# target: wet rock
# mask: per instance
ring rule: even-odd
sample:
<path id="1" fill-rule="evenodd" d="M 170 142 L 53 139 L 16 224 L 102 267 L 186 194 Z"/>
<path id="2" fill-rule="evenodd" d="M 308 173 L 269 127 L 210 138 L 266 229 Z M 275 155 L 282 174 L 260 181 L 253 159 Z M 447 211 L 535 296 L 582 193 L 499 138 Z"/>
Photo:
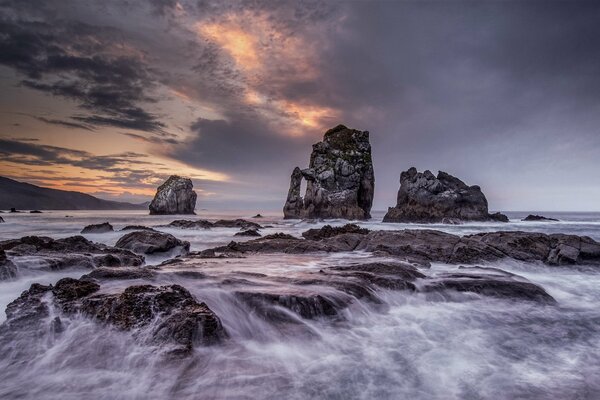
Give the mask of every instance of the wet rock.
<path id="1" fill-rule="evenodd" d="M 31 210 L 30 213 L 33 214 L 41 214 L 42 212 L 43 211 L 35 210 Z"/>
<path id="2" fill-rule="evenodd" d="M 167 226 L 183 229 L 208 229 L 212 228 L 213 224 L 206 220 L 175 220 L 168 224 Z"/>
<path id="3" fill-rule="evenodd" d="M 374 177 L 369 138 L 369 132 L 350 129 L 341 124 L 325 133 L 323 141 L 313 145 L 313 149 L 310 159 L 309 168 L 302 170 L 296 166 L 292 174 L 287 200 L 284 206 L 284 218 L 300 218 L 304 219 L 319 218 L 369 219 L 374 190 Z M 303 198 L 300 192 L 302 179 L 307 180 L 307 189 Z"/>
<path id="4" fill-rule="evenodd" d="M 155 277 L 155 272 L 147 268 L 113 268 L 101 267 L 93 270 L 89 273 L 81 277 L 82 280 L 121 280 L 144 279 L 151 279 Z"/>
<path id="5" fill-rule="evenodd" d="M 113 227 L 110 223 L 106 222 L 99 224 L 95 224 L 89 225 L 83 228 L 84 229 L 80 232 L 83 234 L 98 234 L 102 233 L 113 232 L 114 231 Z"/>
<path id="6" fill-rule="evenodd" d="M 372 262 L 370 263 L 358 264 L 346 266 L 335 267 L 331 267 L 330 270 L 345 272 L 364 272 L 381 275 L 398 277 L 410 281 L 420 278 L 425 278 L 425 275 L 412 265 L 408 263 L 394 262 Z"/>
<path id="7" fill-rule="evenodd" d="M 4 250 L 0 250 L 0 281 L 8 280 L 16 278 L 17 273 L 17 268 L 13 262 L 6 257 Z"/>
<path id="8" fill-rule="evenodd" d="M 509 218 L 505 215 L 499 212 L 497 212 L 489 214 L 489 217 L 491 221 L 502 222 L 507 223 L 509 222 Z"/>
<path id="9" fill-rule="evenodd" d="M 542 222 L 555 221 L 559 221 L 558 219 L 550 218 L 538 215 L 536 215 L 530 214 L 521 221 L 529 221 Z"/>
<path id="10" fill-rule="evenodd" d="M 129 231 L 133 230 L 140 231 L 156 231 L 156 230 L 150 227 L 145 226 L 141 225 L 128 225 L 121 229 L 121 231 Z"/>
<path id="11" fill-rule="evenodd" d="M 235 233 L 234 236 L 240 236 L 255 237 L 259 237 L 262 235 L 255 229 L 248 229 L 246 230 L 245 230 Z"/>
<path id="12" fill-rule="evenodd" d="M 271 321 L 280 319 L 287 320 L 286 315 L 279 312 L 270 306 L 275 306 L 282 307 L 291 311 L 306 319 L 312 319 L 322 317 L 330 317 L 337 316 L 340 310 L 348 306 L 350 299 L 348 296 L 326 296 L 321 294 L 308 292 L 296 291 L 288 293 L 283 293 L 260 291 L 239 291 L 234 293 L 238 299 L 246 303 L 255 312 L 257 312 Z"/>
<path id="13" fill-rule="evenodd" d="M 7 321 L 0 326 L 0 336 L 8 332 L 20 334 L 24 328 L 39 327 L 50 314 L 49 309 L 51 303 L 64 315 L 82 314 L 99 322 L 114 326 L 123 330 L 132 330 L 144 342 L 166 347 L 171 353 L 186 355 L 197 344 L 207 345 L 217 343 L 228 337 L 218 317 L 208 307 L 205 303 L 200 303 L 184 288 L 178 285 L 159 286 L 147 285 L 130 286 L 121 293 L 113 294 L 97 293 L 101 287 L 93 281 L 63 278 L 54 287 L 35 284 L 7 306 Z M 51 293 L 51 298 L 46 297 Z"/>
<path id="14" fill-rule="evenodd" d="M 355 224 L 347 224 L 340 227 L 333 227 L 329 225 L 326 225 L 319 229 L 310 229 L 302 233 L 302 235 L 305 239 L 314 240 L 319 240 L 347 233 L 358 234 L 366 235 L 370 231 L 365 228 L 361 228 Z"/>
<path id="15" fill-rule="evenodd" d="M 261 229 L 262 227 L 260 224 L 242 219 L 229 220 L 225 220 L 221 219 L 223 220 L 218 220 L 212 223 L 212 227 L 236 228 L 249 229 Z"/>
<path id="16" fill-rule="evenodd" d="M 92 268 L 105 266 L 109 267 L 138 266 L 144 264 L 144 257 L 123 249 L 111 247 L 102 244 L 94 243 L 81 236 L 77 236 L 55 240 L 47 237 L 30 236 L 19 239 L 9 240 L 0 242 L 0 249 L 10 255 L 15 263 L 20 266 L 44 270 L 60 270 L 68 268 Z M 20 258 L 27 259 L 26 263 L 17 263 Z M 40 261 L 36 264 L 32 263 L 32 258 Z"/>
<path id="17" fill-rule="evenodd" d="M 195 204 L 196 206 L 197 194 L 193 190 L 193 184 L 191 179 L 181 177 L 174 175 L 168 178 L 157 190 L 156 194 L 149 206 L 150 214 L 153 215 L 178 214 L 194 214 Z"/>
<path id="18" fill-rule="evenodd" d="M 437 223 L 445 221 L 504 221 L 505 216 L 498 213 L 493 216 L 489 214 L 487 201 L 479 186 L 469 186 L 457 178 L 444 172 L 440 171 L 436 177 L 428 170 L 420 174 L 414 167 L 401 173 L 400 180 L 400 188 L 398 192 L 396 207 L 390 207 L 382 222 L 398 222 Z"/>
<path id="19" fill-rule="evenodd" d="M 118 240 L 115 247 L 126 249 L 139 254 L 152 254 L 170 251 L 178 247 L 180 248 L 181 254 L 186 254 L 189 252 L 190 244 L 189 242 L 178 239 L 174 236 L 169 234 L 155 231 L 135 231 L 125 235 Z"/>
<path id="20" fill-rule="evenodd" d="M 481 274 L 461 273 L 453 273 L 443 274 L 438 277 L 427 282 L 421 289 L 425 292 L 455 291 L 462 292 L 470 292 L 493 297 L 517 300 L 524 300 L 550 304 L 556 304 L 555 299 L 551 296 L 541 287 L 532 283 L 517 275 L 504 273 L 500 269 L 500 272 L 485 273 Z"/>

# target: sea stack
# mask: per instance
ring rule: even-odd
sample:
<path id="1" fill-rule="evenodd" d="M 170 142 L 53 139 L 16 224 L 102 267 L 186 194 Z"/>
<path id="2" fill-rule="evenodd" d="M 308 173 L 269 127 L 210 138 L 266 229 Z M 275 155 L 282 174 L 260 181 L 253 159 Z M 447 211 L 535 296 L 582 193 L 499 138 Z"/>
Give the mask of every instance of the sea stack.
<path id="1" fill-rule="evenodd" d="M 287 200 L 283 210 L 285 219 L 338 218 L 342 219 L 361 220 L 370 218 L 370 213 L 374 191 L 374 176 L 369 138 L 369 132 L 350 129 L 343 125 L 339 125 L 325 133 L 323 141 L 313 145 L 313 149 L 310 159 L 309 168 L 305 169 L 295 168 L 292 174 Z M 302 178 L 306 180 L 307 184 L 304 198 L 300 194 Z"/>
<path id="2" fill-rule="evenodd" d="M 508 218 L 501 213 L 489 214 L 487 200 L 479 186 L 469 186 L 459 179 L 447 173 L 440 171 L 436 177 L 428 170 L 422 173 L 418 172 L 414 167 L 400 174 L 400 187 L 397 198 L 397 206 L 389 208 L 382 222 L 448 223 L 459 223 L 463 221 L 497 221 L 508 222 Z"/>
<path id="3" fill-rule="evenodd" d="M 173 175 L 168 178 L 157 190 L 156 194 L 149 206 L 150 214 L 155 215 L 182 214 L 195 214 L 194 212 L 197 196 L 196 192 L 193 191 L 193 184 L 191 179 Z"/>

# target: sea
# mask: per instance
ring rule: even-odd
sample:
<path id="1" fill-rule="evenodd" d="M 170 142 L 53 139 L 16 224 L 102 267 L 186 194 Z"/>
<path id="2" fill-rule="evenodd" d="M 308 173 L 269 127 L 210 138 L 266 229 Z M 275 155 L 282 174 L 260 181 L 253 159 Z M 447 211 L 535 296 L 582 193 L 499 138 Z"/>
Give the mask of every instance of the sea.
<path id="1" fill-rule="evenodd" d="M 0 355 L 0 399 L 433 399 L 600 399 L 600 268 L 592 266 L 551 266 L 507 260 L 486 264 L 521 276 L 542 287 L 558 301 L 556 306 L 470 295 L 448 298 L 427 296 L 421 293 L 379 290 L 380 305 L 358 300 L 342 311 L 344 318 L 300 320 L 299 328 L 277 326 L 241 304 L 232 291 L 241 289 L 221 284 L 225 278 L 239 278 L 241 287 L 273 284 L 273 277 L 287 278 L 329 267 L 374 260 L 391 260 L 363 252 L 327 254 L 264 254 L 232 259 L 201 260 L 192 268 L 206 274 L 208 279 L 188 279 L 181 275 L 159 274 L 152 285 L 181 284 L 219 316 L 230 337 L 224 345 L 197 347 L 191 356 L 177 360 L 167 359 L 158 347 L 140 343 L 133 334 L 101 325 L 81 316 L 66 317 L 64 332 L 41 338 L 24 337 L 13 344 L 13 349 L 27 347 L 29 358 L 16 358 L 10 348 Z M 78 235 L 85 225 L 108 222 L 114 226 L 115 232 L 82 235 L 92 241 L 112 245 L 125 233 L 118 231 L 126 225 L 147 225 L 190 242 L 192 252 L 253 238 L 233 237 L 237 229 L 184 230 L 163 226 L 176 219 L 247 219 L 263 224 L 262 235 L 281 231 L 298 237 L 307 229 L 348 223 L 340 220 L 316 221 L 283 220 L 280 212 L 262 213 L 262 218 L 252 218 L 256 211 L 213 212 L 202 210 L 195 216 L 151 216 L 142 211 L 45 211 L 40 214 L 0 214 L 6 222 L 0 224 L 0 241 L 32 235 L 60 238 Z M 583 235 L 600 241 L 600 213 L 508 212 L 510 223 L 466 223 L 459 225 L 382 223 L 383 212 L 374 212 L 372 220 L 355 223 L 371 230 L 433 229 L 460 235 L 506 230 Z M 66 276 L 79 277 L 87 272 L 78 268 L 48 273 L 38 260 L 21 260 L 32 264 L 14 280 L 0 282 L 0 323 L 6 319 L 3 309 L 33 283 L 51 284 Z M 104 292 L 118 292 L 137 281 L 112 281 L 101 284 Z M 457 270 L 461 266 L 434 263 L 426 274 L 433 275 Z M 522 222 L 527 214 L 542 214 L 559 222 Z M 159 265 L 167 256 L 148 257 L 147 266 Z M 174 264 L 164 269 L 190 268 Z"/>

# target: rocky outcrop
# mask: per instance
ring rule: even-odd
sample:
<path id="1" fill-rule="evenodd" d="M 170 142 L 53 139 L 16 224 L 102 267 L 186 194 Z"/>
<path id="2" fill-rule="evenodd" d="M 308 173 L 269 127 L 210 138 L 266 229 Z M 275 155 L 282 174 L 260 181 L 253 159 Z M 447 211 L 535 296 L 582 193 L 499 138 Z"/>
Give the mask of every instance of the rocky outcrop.
<path id="1" fill-rule="evenodd" d="M 228 220 L 223 219 L 212 222 L 206 220 L 179 220 L 173 221 L 166 226 L 173 227 L 184 229 L 196 229 L 225 228 L 231 228 L 254 229 L 261 229 L 262 227 L 260 224 L 250 221 L 242 219 Z"/>
<path id="2" fill-rule="evenodd" d="M 92 281 L 63 278 L 53 286 L 34 284 L 17 299 L 9 304 L 6 309 L 7 319 L 0 328 L 0 335 L 18 333 L 25 329 L 42 328 L 52 306 L 58 310 L 58 316 L 51 322 L 55 325 L 61 325 L 61 317 L 80 314 L 122 330 L 131 331 L 143 342 L 165 347 L 170 353 L 187 354 L 198 344 L 206 345 L 216 343 L 226 338 L 227 334 L 218 317 L 208 307 L 205 303 L 200 303 L 184 288 L 178 285 L 159 286 L 147 285 L 130 286 L 121 293 L 111 294 L 98 293 L 101 286 Z"/>
<path id="3" fill-rule="evenodd" d="M 506 217 L 498 213 L 490 215 L 487 201 L 479 186 L 468 186 L 458 178 L 441 171 L 435 176 L 428 170 L 420 174 L 414 167 L 401 173 L 400 180 L 400 187 L 397 198 L 397 206 L 389 208 L 382 222 L 450 223 L 459 223 L 463 221 L 509 221 Z"/>
<path id="4" fill-rule="evenodd" d="M 535 233 L 515 231 L 484 233 L 474 235 L 460 236 L 433 230 L 399 230 L 397 231 L 372 231 L 367 234 L 355 233 L 345 233 L 316 240 L 299 239 L 285 234 L 270 235 L 257 239 L 244 242 L 232 242 L 227 245 L 212 249 L 217 253 L 287 253 L 298 254 L 320 252 L 343 252 L 357 250 L 395 256 L 413 262 L 424 264 L 435 262 L 454 264 L 466 263 L 471 264 L 487 261 L 491 262 L 507 258 L 530 262 L 542 262 L 549 265 L 600 265 L 600 244 L 589 237 L 572 235 Z"/>
<path id="5" fill-rule="evenodd" d="M 16 277 L 17 273 L 17 268 L 13 262 L 6 257 L 4 250 L 0 250 L 0 281 L 12 279 Z"/>
<path id="6" fill-rule="evenodd" d="M 243 230 L 234 234 L 234 236 L 238 236 L 255 237 L 259 237 L 262 235 L 255 229 L 246 229 L 248 230 Z"/>
<path id="7" fill-rule="evenodd" d="M 335 218 L 364 220 L 370 218 L 370 213 L 374 191 L 374 176 L 369 139 L 369 132 L 356 130 L 340 125 L 325 133 L 323 141 L 313 145 L 313 149 L 310 159 L 309 168 L 302 170 L 296 166 L 292 174 L 288 196 L 283 210 L 285 219 L 298 218 L 304 219 L 317 218 Z M 307 187 L 304 197 L 300 193 L 302 179 L 306 179 Z"/>
<path id="8" fill-rule="evenodd" d="M 196 203 L 197 195 L 193 190 L 193 184 L 191 179 L 181 177 L 173 175 L 166 180 L 157 190 L 156 194 L 149 206 L 150 214 L 153 215 L 178 214 L 194 214 L 194 211 Z"/>
<path id="9" fill-rule="evenodd" d="M 113 227 L 110 223 L 106 222 L 99 224 L 95 224 L 89 225 L 83 228 L 84 229 L 80 232 L 83 234 L 97 234 L 102 233 L 113 232 L 114 231 Z"/>
<path id="10" fill-rule="evenodd" d="M 181 240 L 170 234 L 154 231 L 143 230 L 129 233 L 120 238 L 115 245 L 116 247 L 126 249 L 139 254 L 151 254 L 167 252 L 179 248 L 179 254 L 186 254 L 189 252 L 190 244 L 189 242 Z"/>
<path id="11" fill-rule="evenodd" d="M 558 219 L 550 218 L 538 215 L 536 215 L 530 214 L 521 221 L 534 222 L 548 222 L 552 221 L 556 222 L 559 221 Z"/>
<path id="12" fill-rule="evenodd" d="M 365 228 L 361 228 L 355 224 L 347 224 L 340 227 L 333 227 L 330 225 L 325 225 L 321 228 L 317 229 L 310 229 L 302 233 L 302 235 L 305 239 L 314 240 L 319 240 L 343 234 L 350 233 L 362 234 L 364 235 L 369 233 L 369 230 Z"/>
<path id="13" fill-rule="evenodd" d="M 103 266 L 110 267 L 139 266 L 144 263 L 144 257 L 133 253 L 127 250 L 111 247 L 89 241 L 81 236 L 77 236 L 56 240 L 46 237 L 29 236 L 18 239 L 0 242 L 0 249 L 6 253 L 19 268 L 25 268 L 33 270 L 60 270 L 70 268 L 79 268 L 90 269 Z"/>

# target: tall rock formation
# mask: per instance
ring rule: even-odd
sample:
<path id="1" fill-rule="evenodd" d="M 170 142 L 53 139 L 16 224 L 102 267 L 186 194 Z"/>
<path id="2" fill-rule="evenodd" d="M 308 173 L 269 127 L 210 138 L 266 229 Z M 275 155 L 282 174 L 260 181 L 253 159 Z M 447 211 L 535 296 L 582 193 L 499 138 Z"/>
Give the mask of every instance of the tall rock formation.
<path id="1" fill-rule="evenodd" d="M 441 171 L 435 176 L 428 170 L 422 173 L 418 172 L 414 167 L 401 173 L 400 180 L 400 187 L 397 198 L 397 206 L 390 207 L 382 222 L 402 222 L 435 223 L 439 222 L 456 223 L 462 221 L 489 221 L 493 220 L 507 222 L 508 218 L 500 213 L 489 214 L 487 201 L 479 186 L 469 186 L 456 177 Z"/>
<path id="2" fill-rule="evenodd" d="M 151 215 L 170 214 L 194 214 L 197 195 L 193 190 L 193 185 L 191 179 L 181 177 L 174 175 L 168 178 L 157 190 L 157 192 L 149 207 Z"/>
<path id="3" fill-rule="evenodd" d="M 370 218 L 370 213 L 374 191 L 374 176 L 369 139 L 369 132 L 350 129 L 341 124 L 325 133 L 323 141 L 313 145 L 313 149 L 310 159 L 309 168 L 302 170 L 296 166 L 292 174 L 288 196 L 283 210 L 285 219 L 298 218 L 332 218 L 355 219 L 361 220 Z M 306 180 L 307 186 L 304 198 L 300 194 L 302 178 Z"/>

